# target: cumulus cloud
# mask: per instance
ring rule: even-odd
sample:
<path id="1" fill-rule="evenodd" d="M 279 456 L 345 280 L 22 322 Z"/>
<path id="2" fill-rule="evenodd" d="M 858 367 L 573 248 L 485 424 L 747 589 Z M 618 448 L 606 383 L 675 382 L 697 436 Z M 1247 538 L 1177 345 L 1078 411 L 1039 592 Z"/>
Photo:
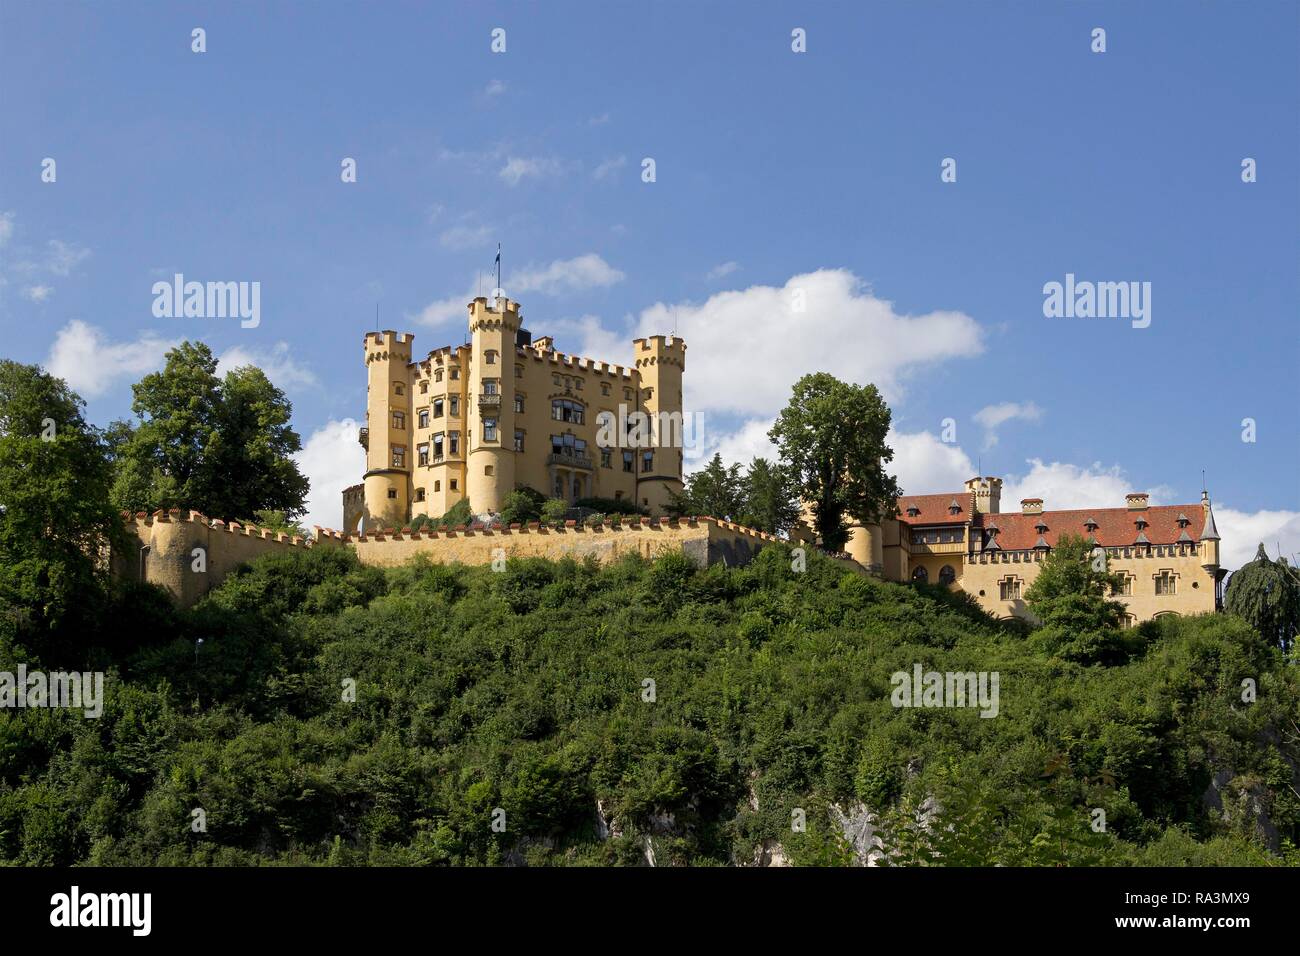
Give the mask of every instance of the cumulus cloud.
<path id="1" fill-rule="evenodd" d="M 1263 510 L 1255 512 L 1244 512 L 1225 505 L 1214 505 L 1216 526 L 1221 536 L 1220 551 L 1221 566 L 1234 571 L 1253 558 L 1260 543 L 1264 544 L 1270 557 L 1277 558 L 1279 551 L 1291 563 L 1300 552 L 1300 512 L 1285 510 Z"/>
<path id="2" fill-rule="evenodd" d="M 439 237 L 439 242 L 445 248 L 456 250 L 464 250 L 482 246 L 491 239 L 492 231 L 490 226 L 486 224 L 461 223 L 444 230 Z"/>
<path id="3" fill-rule="evenodd" d="M 243 366 L 254 366 L 262 370 L 271 382 L 281 389 L 290 390 L 316 385 L 319 381 L 311 370 L 295 361 L 289 343 L 281 341 L 269 349 L 235 346 L 224 352 L 219 358 L 217 374 L 223 376 L 230 371 Z"/>
<path id="4" fill-rule="evenodd" d="M 47 241 L 47 252 L 44 265 L 47 270 L 56 275 L 64 277 L 68 276 L 76 266 L 90 255 L 89 249 L 55 239 Z"/>
<path id="5" fill-rule="evenodd" d="M 981 408 L 973 417 L 985 430 L 983 447 L 986 451 L 998 443 L 997 428 L 1009 421 L 1017 420 L 1036 422 L 1042 419 L 1042 411 L 1033 401 L 1025 403 L 1006 402 Z"/>
<path id="6" fill-rule="evenodd" d="M 142 334 L 137 340 L 117 343 L 109 341 L 102 329 L 74 319 L 59 331 L 44 364 L 50 373 L 65 380 L 70 387 L 85 397 L 92 398 L 104 394 L 123 377 L 137 377 L 162 367 L 166 351 L 178 344 L 178 340 L 167 340 L 151 332 Z"/>
<path id="7" fill-rule="evenodd" d="M 959 311 L 935 311 L 916 316 L 898 314 L 890 302 L 876 297 L 853 273 L 838 268 L 793 276 L 783 287 L 759 286 L 714 294 L 702 304 L 656 304 L 640 313 L 639 335 L 663 333 L 676 323 L 688 345 L 688 373 L 684 382 L 686 408 L 733 412 L 749 417 L 774 416 L 788 399 L 795 381 L 807 371 L 826 371 L 847 382 L 876 384 L 891 403 L 900 397 L 904 380 L 915 370 L 947 360 L 975 356 L 983 351 L 982 332 L 975 320 Z"/>
<path id="8" fill-rule="evenodd" d="M 311 435 L 295 458 L 298 468 L 310 481 L 306 514 L 301 523 L 310 530 L 315 525 L 336 529 L 342 527 L 342 493 L 344 489 L 357 483 L 365 471 L 365 454 L 357 439 L 358 422 L 349 418 L 341 420 L 331 420 Z"/>
<path id="9" fill-rule="evenodd" d="M 1043 498 L 1046 510 L 1125 507 L 1125 494 L 1136 491 L 1148 492 L 1152 504 L 1166 503 L 1176 495 L 1172 488 L 1165 485 L 1143 488 L 1136 487 L 1120 465 L 1103 466 L 1099 461 L 1083 466 L 1062 462 L 1046 463 L 1037 458 L 1026 460 L 1030 470 L 1023 475 L 1009 475 L 1005 477 L 1002 498 L 1005 510 L 1014 510 L 1025 497 Z"/>
<path id="10" fill-rule="evenodd" d="M 23 296 L 35 303 L 44 303 L 54 291 L 50 286 L 42 285 L 27 286 L 23 291 Z"/>
<path id="11" fill-rule="evenodd" d="M 503 80 L 493 79 L 489 81 L 484 91 L 484 95 L 490 97 L 494 97 L 502 94 L 506 91 L 507 87 Z"/>
<path id="12" fill-rule="evenodd" d="M 567 260 L 556 260 L 544 267 L 530 267 L 510 277 L 510 291 L 515 295 L 534 291 L 549 295 L 572 291 L 578 291 L 614 285 L 626 277 L 623 272 L 612 267 L 599 254 L 590 253 Z"/>
<path id="13" fill-rule="evenodd" d="M 707 273 L 706 278 L 711 280 L 721 278 L 731 274 L 739 269 L 739 264 L 733 261 L 729 261 L 716 266 Z"/>

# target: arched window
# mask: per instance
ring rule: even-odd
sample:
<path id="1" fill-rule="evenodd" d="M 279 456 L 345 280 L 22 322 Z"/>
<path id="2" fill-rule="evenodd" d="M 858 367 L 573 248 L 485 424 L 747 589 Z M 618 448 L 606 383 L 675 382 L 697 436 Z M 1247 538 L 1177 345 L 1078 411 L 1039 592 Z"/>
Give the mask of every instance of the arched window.
<path id="1" fill-rule="evenodd" d="M 552 416 L 553 420 L 583 425 L 585 417 L 585 408 L 581 403 L 566 399 L 553 399 L 552 404 Z"/>
<path id="2" fill-rule="evenodd" d="M 946 586 L 951 585 L 955 580 L 955 571 L 951 565 L 944 565 L 941 569 L 939 575 L 939 583 Z"/>
<path id="3" fill-rule="evenodd" d="M 914 569 L 911 580 L 924 583 L 928 581 L 928 570 L 923 566 L 919 566 Z"/>

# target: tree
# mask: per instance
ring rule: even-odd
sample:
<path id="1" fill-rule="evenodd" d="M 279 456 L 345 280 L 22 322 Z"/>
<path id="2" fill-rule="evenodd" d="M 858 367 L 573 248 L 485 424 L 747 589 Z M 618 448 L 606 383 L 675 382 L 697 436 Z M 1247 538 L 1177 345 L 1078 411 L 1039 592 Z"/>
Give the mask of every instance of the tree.
<path id="1" fill-rule="evenodd" d="M 110 469 L 104 437 L 82 419 L 83 401 L 62 381 L 35 367 L 0 359 L 0 602 L 23 615 L 34 628 L 54 629 L 80 611 L 92 620 L 95 606 L 106 591 L 108 569 L 104 546 L 125 546 L 125 527 L 109 499 Z"/>
<path id="2" fill-rule="evenodd" d="M 521 524 L 539 520 L 541 513 L 541 508 L 546 499 L 539 493 L 530 489 L 518 489 L 508 494 L 503 501 L 500 513 L 501 521 L 507 525 L 516 523 Z"/>
<path id="3" fill-rule="evenodd" d="M 841 382 L 827 372 L 805 375 L 794 387 L 792 397 L 768 435 L 778 445 L 782 463 L 789 469 L 798 494 L 811 504 L 816 530 L 825 549 L 842 552 L 848 538 L 850 520 L 869 523 L 894 514 L 900 490 L 894 477 L 887 474 L 883 468 L 894 456 L 885 442 L 892 415 L 874 385 L 858 386 Z"/>
<path id="4" fill-rule="evenodd" d="M 1280 556 L 1276 562 L 1270 560 L 1262 542 L 1254 559 L 1232 574 L 1228 581 L 1224 597 L 1224 610 L 1241 616 L 1265 639 L 1284 649 L 1291 648 L 1300 629 L 1300 573 Z"/>
<path id="5" fill-rule="evenodd" d="M 1104 552 L 1079 535 L 1062 534 L 1042 564 L 1038 576 L 1024 593 L 1025 602 L 1043 625 L 1031 638 L 1037 648 L 1064 659 L 1084 664 L 1114 664 L 1123 662 L 1137 648 L 1120 631 L 1127 610 L 1124 604 L 1109 598 L 1122 584 L 1122 577 L 1107 570 Z"/>
<path id="6" fill-rule="evenodd" d="M 743 482 L 743 504 L 740 523 L 769 533 L 784 535 L 797 523 L 800 512 L 798 497 L 789 470 L 781 465 L 759 457 L 752 461 Z"/>
<path id="7" fill-rule="evenodd" d="M 113 498 L 119 507 L 132 511 L 177 507 L 191 508 L 213 517 L 248 520 L 260 511 L 279 511 L 288 522 L 303 514 L 309 485 L 291 456 L 302 448 L 300 438 L 290 425 L 291 405 L 260 369 L 250 366 L 237 368 L 218 379 L 216 358 L 205 344 L 185 342 L 167 353 L 164 370 L 146 376 L 134 386 L 133 410 L 140 420 L 135 428 L 116 422 L 109 431 L 115 466 Z"/>
<path id="8" fill-rule="evenodd" d="M 739 464 L 734 464 L 729 467 L 723 465 L 720 453 L 716 453 L 709 463 L 702 469 L 687 476 L 682 493 L 670 495 L 669 512 L 678 515 L 705 515 L 724 520 L 738 521 L 744 504 L 744 489 Z"/>

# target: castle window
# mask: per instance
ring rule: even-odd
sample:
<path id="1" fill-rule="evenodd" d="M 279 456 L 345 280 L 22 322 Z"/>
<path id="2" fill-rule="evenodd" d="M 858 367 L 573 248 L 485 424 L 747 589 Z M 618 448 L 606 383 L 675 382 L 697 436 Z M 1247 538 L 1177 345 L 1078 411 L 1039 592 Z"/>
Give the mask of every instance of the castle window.
<path id="1" fill-rule="evenodd" d="M 404 395 L 404 386 L 400 383 L 395 383 L 394 388 L 396 395 Z"/>
<path id="2" fill-rule="evenodd" d="M 392 448 L 392 463 L 391 467 L 396 468 L 405 468 L 406 450 L 405 446 L 395 444 Z"/>
<path id="3" fill-rule="evenodd" d="M 483 394 L 488 395 L 497 395 L 499 386 L 497 379 L 486 379 L 482 381 Z"/>
<path id="4" fill-rule="evenodd" d="M 417 446 L 418 461 L 421 466 L 427 466 L 429 463 L 429 447 L 427 443 Z"/>
<path id="5" fill-rule="evenodd" d="M 485 465 L 484 472 L 485 476 L 491 477 L 494 476 L 494 466 L 490 465 Z"/>
<path id="6" fill-rule="evenodd" d="M 444 457 L 444 434 L 440 432 L 433 436 L 433 445 L 434 461 L 441 461 Z"/>
<path id="7" fill-rule="evenodd" d="M 919 508 L 915 506 L 909 506 L 906 510 L 907 515 L 910 517 L 917 517 L 920 512 Z"/>
<path id="8" fill-rule="evenodd" d="M 575 378 L 573 381 L 574 388 L 578 390 L 583 390 L 583 380 L 580 378 Z"/>
<path id="9" fill-rule="evenodd" d="M 562 377 L 557 373 L 553 373 L 553 384 L 558 387 L 562 387 L 563 383 Z"/>
<path id="10" fill-rule="evenodd" d="M 484 360 L 486 365 L 495 365 L 497 360 L 498 353 L 494 350 L 487 350 L 484 354 Z"/>
<path id="11" fill-rule="evenodd" d="M 582 478 L 575 476 L 573 480 L 573 496 L 575 500 L 582 497 L 583 492 L 582 489 Z"/>
<path id="12" fill-rule="evenodd" d="M 455 455 L 459 453 L 460 435 L 459 431 L 452 431 L 450 434 L 450 454 Z"/>
<path id="13" fill-rule="evenodd" d="M 387 497 L 390 499 L 397 499 L 397 493 L 396 489 L 389 488 L 387 492 Z"/>
<path id="14" fill-rule="evenodd" d="M 611 461 L 612 457 L 610 450 L 606 449 L 602 449 L 600 454 L 601 456 L 601 467 L 607 469 L 612 467 Z"/>
<path id="15" fill-rule="evenodd" d="M 392 425 L 394 429 L 405 430 L 405 413 L 401 411 L 392 411 Z"/>
<path id="16" fill-rule="evenodd" d="M 420 394 L 427 394 L 428 390 L 428 384 L 429 384 L 427 380 L 423 380 L 419 383 L 420 387 Z"/>
<path id="17" fill-rule="evenodd" d="M 1171 571 L 1163 570 L 1154 576 L 1155 590 L 1156 596 L 1173 596 L 1176 592 L 1176 577 Z"/>
<path id="18" fill-rule="evenodd" d="M 440 397 L 433 400 L 433 417 L 438 418 L 442 418 L 444 414 L 444 398 Z"/>
<path id="19" fill-rule="evenodd" d="M 458 490 L 458 480 L 453 478 L 449 482 L 449 488 L 452 492 Z"/>
<path id="20" fill-rule="evenodd" d="M 651 472 L 653 469 L 653 461 L 654 453 L 650 450 L 643 451 L 642 464 L 642 472 L 643 474 Z"/>
<path id="21" fill-rule="evenodd" d="M 441 492 L 441 484 L 440 480 L 435 480 L 433 489 L 435 493 Z"/>
<path id="22" fill-rule="evenodd" d="M 633 396 L 632 389 L 624 387 L 623 392 L 625 401 L 633 401 Z"/>
<path id="23" fill-rule="evenodd" d="M 917 566 L 912 573 L 912 580 L 923 583 L 928 582 L 928 570 L 923 566 Z"/>
<path id="24" fill-rule="evenodd" d="M 451 417 L 459 417 L 460 413 L 460 404 L 458 396 L 450 396 L 450 409 L 449 413 Z"/>
<path id="25" fill-rule="evenodd" d="M 603 396 L 610 396 L 610 387 L 608 383 L 601 383 L 601 392 Z"/>
<path id="26" fill-rule="evenodd" d="M 941 585 L 948 586 L 954 583 L 956 577 L 954 568 L 950 565 L 944 565 L 941 569 L 939 575 L 939 582 Z"/>
<path id="27" fill-rule="evenodd" d="M 634 457 L 632 451 L 628 450 L 623 450 L 623 471 L 628 473 L 633 472 L 634 466 Z"/>
<path id="28" fill-rule="evenodd" d="M 439 368 L 435 370 L 434 377 L 434 381 L 440 383 L 443 381 L 443 369 Z"/>
<path id="29" fill-rule="evenodd" d="M 416 491 L 416 502 L 422 502 L 426 500 L 426 491 L 422 488 L 418 488 Z"/>
<path id="30" fill-rule="evenodd" d="M 460 380 L 460 370 L 457 368 L 452 368 L 450 371 L 450 380 Z"/>
<path id="31" fill-rule="evenodd" d="M 583 424 L 585 417 L 585 408 L 581 403 L 565 399 L 554 399 L 552 403 L 552 420 L 567 422 L 575 424 Z"/>
<path id="32" fill-rule="evenodd" d="M 1021 580 L 1013 577 L 1008 577 L 999 581 L 1000 599 L 1004 601 L 1013 601 L 1021 599 Z"/>
<path id="33" fill-rule="evenodd" d="M 524 370 L 522 365 L 515 365 L 515 378 L 524 378 Z"/>
<path id="34" fill-rule="evenodd" d="M 418 413 L 418 429 L 427 429 L 430 424 L 430 416 L 429 411 L 426 407 L 425 409 L 420 409 Z"/>
<path id="35" fill-rule="evenodd" d="M 497 418 L 483 418 L 483 435 L 484 441 L 493 442 L 497 441 Z"/>
<path id="36" fill-rule="evenodd" d="M 1132 591 L 1133 577 L 1127 574 L 1122 574 L 1119 581 L 1111 590 L 1112 596 L 1132 596 Z"/>
<path id="37" fill-rule="evenodd" d="M 514 412 L 522 414 L 524 411 L 524 396 L 517 392 L 514 397 Z"/>
<path id="38" fill-rule="evenodd" d="M 525 445 L 525 432 L 522 430 L 516 430 L 514 434 L 514 449 L 516 452 L 520 452 L 524 451 Z"/>

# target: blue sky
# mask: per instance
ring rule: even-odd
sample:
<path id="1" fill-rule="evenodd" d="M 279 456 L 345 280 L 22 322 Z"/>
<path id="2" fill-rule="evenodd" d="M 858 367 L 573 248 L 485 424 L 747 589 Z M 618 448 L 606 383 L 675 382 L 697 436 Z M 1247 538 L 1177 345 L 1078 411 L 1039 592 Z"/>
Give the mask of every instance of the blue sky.
<path id="1" fill-rule="evenodd" d="M 897 469 L 908 492 L 949 491 L 977 468 L 1006 477 L 1011 504 L 1032 493 L 1052 507 L 1122 505 L 1125 490 L 1150 490 L 1157 501 L 1197 501 L 1203 467 L 1240 553 L 1262 538 L 1300 552 L 1300 434 L 1293 376 L 1300 367 L 1300 191 L 1297 187 L 1300 4 L 1280 3 L 435 4 L 38 4 L 7 0 L 0 9 L 0 355 L 49 365 L 81 389 L 98 423 L 128 413 L 131 383 L 157 364 L 169 341 L 201 337 L 229 362 L 256 361 L 290 394 L 316 489 L 312 518 L 337 524 L 337 486 L 360 478 L 353 420 L 365 413 L 361 334 L 380 324 L 415 332 L 418 352 L 463 338 L 463 303 L 504 243 L 505 282 L 535 334 L 556 333 L 561 348 L 607 361 L 628 361 L 632 335 L 677 327 L 688 343 L 687 401 L 706 416 L 708 447 L 747 461 L 795 378 L 816 369 L 882 385 L 894 409 Z M 261 282 L 261 325 L 250 330 L 229 319 L 155 319 L 151 284 L 178 271 L 195 280 Z M 1042 287 L 1070 272 L 1081 280 L 1151 282 L 1151 320 L 1045 318 Z M 357 160 L 358 182 L 340 182 L 342 158 Z M 1258 182 L 1241 182 L 1242 158 L 1257 160 Z M 57 160 L 57 183 L 40 181 L 43 158 Z M 940 182 L 940 162 L 956 159 L 957 182 Z M 193 28 L 206 29 L 207 53 L 191 52 Z M 506 29 L 506 53 L 492 54 L 490 32 Z M 793 28 L 807 30 L 807 53 L 791 51 Z M 1106 29 L 1106 53 L 1090 51 L 1093 28 Z M 786 307 L 795 289 L 809 295 L 804 314 Z M 641 182 L 643 158 L 655 159 L 656 182 Z M 1243 418 L 1255 419 L 1256 441 L 1242 441 Z M 956 422 L 956 442 L 941 441 L 945 418 Z"/>

